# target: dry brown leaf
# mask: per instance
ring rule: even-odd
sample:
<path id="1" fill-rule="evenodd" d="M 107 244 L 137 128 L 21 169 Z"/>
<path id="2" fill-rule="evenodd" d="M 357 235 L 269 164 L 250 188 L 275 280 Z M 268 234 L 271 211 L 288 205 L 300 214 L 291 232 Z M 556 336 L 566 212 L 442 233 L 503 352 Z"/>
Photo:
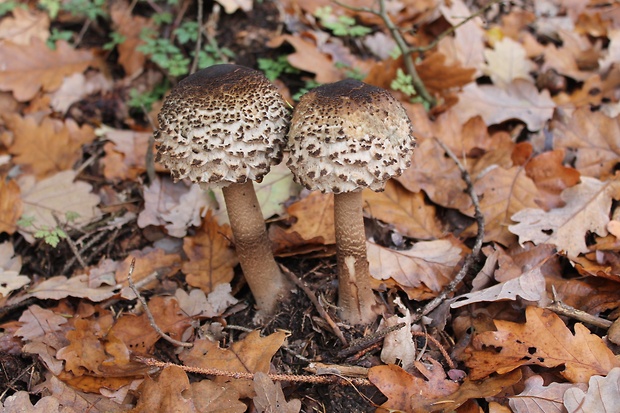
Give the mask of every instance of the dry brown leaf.
<path id="1" fill-rule="evenodd" d="M 587 105 L 576 110 L 568 119 L 561 121 L 554 121 L 554 148 L 559 149 L 576 150 L 575 168 L 583 175 L 604 179 L 614 174 L 616 164 L 620 155 L 620 143 L 618 139 L 620 135 L 620 117 L 611 118 L 600 112 L 592 112 Z"/>
<path id="2" fill-rule="evenodd" d="M 58 400 L 51 396 L 46 396 L 37 401 L 35 405 L 32 404 L 30 400 L 30 394 L 25 391 L 19 391 L 5 399 L 4 405 L 0 401 L 0 407 L 4 413 L 19 413 L 23 412 L 34 413 L 52 413 L 60 411 L 60 404 Z"/>
<path id="3" fill-rule="evenodd" d="M 483 378 L 494 372 L 503 374 L 524 365 L 535 365 L 547 367 L 565 366 L 560 374 L 573 383 L 586 383 L 592 375 L 605 375 L 615 367 L 620 367 L 620 362 L 599 336 L 593 334 L 580 323 L 574 324 L 575 335 L 568 329 L 560 317 L 548 310 L 529 306 L 526 310 L 526 322 L 521 324 L 503 320 L 493 320 L 498 331 L 488 331 L 474 336 L 473 346 L 465 350 L 469 357 L 465 363 L 470 369 L 470 379 L 475 380 Z"/>
<path id="4" fill-rule="evenodd" d="M 311 193 L 306 197 L 290 205 L 287 209 L 287 214 L 297 219 L 287 230 L 288 233 L 297 233 L 304 241 L 312 243 L 331 244 L 335 244 L 334 217 L 334 203 L 332 194 L 324 194 L 315 191 Z"/>
<path id="5" fill-rule="evenodd" d="M 376 410 L 380 412 L 391 411 L 387 409 L 397 409 L 404 412 L 413 413 L 431 412 L 434 403 L 441 400 L 458 389 L 459 384 L 447 378 L 441 365 L 431 358 L 432 367 L 429 368 L 419 361 L 414 364 L 423 377 L 412 375 L 396 365 L 383 365 L 370 368 L 368 378 L 384 395 L 388 397 L 388 401 L 381 405 L 382 409 Z"/>
<path id="6" fill-rule="evenodd" d="M 525 166 L 527 176 L 533 180 L 539 190 L 540 196 L 539 202 L 541 207 L 546 210 L 563 206 L 563 202 L 560 196 L 562 191 L 567 188 L 575 185 L 579 182 L 580 174 L 576 169 L 564 166 L 563 164 L 565 152 L 562 148 L 540 154 L 531 159 Z"/>
<path id="7" fill-rule="evenodd" d="M 164 368 L 157 378 L 153 380 L 148 375 L 139 390 L 139 398 L 136 407 L 128 412 L 135 413 L 198 413 L 199 411 L 194 404 L 192 396 L 192 388 L 186 373 L 180 367 L 174 366 L 170 366 Z"/>
<path id="8" fill-rule="evenodd" d="M 521 79 L 532 82 L 533 80 L 530 73 L 534 70 L 535 66 L 533 62 L 527 59 L 524 47 L 519 43 L 507 37 L 498 42 L 494 42 L 494 49 L 485 49 L 484 54 L 487 63 L 483 70 L 486 75 L 488 75 L 496 86 L 503 88 L 507 86 L 517 79 Z"/>
<path id="9" fill-rule="evenodd" d="M 207 413 L 244 413 L 247 409 L 246 404 L 240 401 L 238 392 L 235 389 L 217 384 L 210 380 L 201 380 L 203 381 L 190 383 L 193 394 L 192 399 L 198 412 Z"/>
<path id="10" fill-rule="evenodd" d="M 298 35 L 293 35 L 285 34 L 270 40 L 268 44 L 271 47 L 278 47 L 285 41 L 291 44 L 297 50 L 293 53 L 288 55 L 288 60 L 291 65 L 299 69 L 316 74 L 315 80 L 320 83 L 329 83 L 338 81 L 343 78 L 341 71 L 336 68 L 332 60 L 325 54 L 319 51 L 316 44 L 303 38 Z"/>
<path id="11" fill-rule="evenodd" d="M 594 178 L 582 177 L 581 183 L 562 191 L 561 199 L 567 204 L 563 207 L 554 209 L 548 212 L 539 209 L 529 208 L 523 209 L 512 216 L 512 219 L 518 223 L 509 227 L 510 231 L 519 236 L 519 242 L 522 244 L 529 240 L 537 244 L 546 243 L 556 245 L 559 250 L 565 251 L 571 257 L 576 257 L 580 254 L 590 251 L 585 241 L 588 233 L 596 233 L 601 236 L 607 235 L 606 225 L 610 220 L 609 216 L 611 207 L 612 199 L 620 199 L 620 180 L 614 180 L 602 182 Z"/>
<path id="12" fill-rule="evenodd" d="M 551 119 L 556 105 L 550 97 L 549 92 L 545 90 L 539 93 L 534 84 L 524 80 L 515 80 L 504 89 L 491 85 L 479 85 L 471 83 L 464 87 L 462 92 L 459 96 L 459 103 L 454 107 L 463 123 L 474 116 L 481 115 L 487 125 L 497 124 L 512 119 L 519 119 L 526 123 L 529 130 L 534 131 L 542 129 L 546 122 Z"/>
<path id="13" fill-rule="evenodd" d="M 7 127 L 14 133 L 14 141 L 8 150 L 13 156 L 13 162 L 22 165 L 27 172 L 32 172 L 39 178 L 45 177 L 57 172 L 71 169 L 78 160 L 82 159 L 81 145 L 92 142 L 95 138 L 94 130 L 88 124 L 80 127 L 71 118 L 64 122 L 45 117 L 39 125 L 33 117 L 23 118 L 17 115 L 6 116 Z"/>
<path id="14" fill-rule="evenodd" d="M 231 285 L 227 283 L 225 284 L 218 284 L 211 293 L 207 297 L 203 291 L 199 289 L 193 289 L 188 293 L 180 288 L 177 289 L 174 296 L 177 300 L 181 309 L 186 315 L 191 316 L 210 318 L 216 317 L 220 315 L 230 306 L 235 304 L 239 301 L 231 295 Z"/>
<path id="15" fill-rule="evenodd" d="M 50 105 L 58 113 L 65 114 L 72 105 L 90 95 L 107 92 L 111 90 L 113 86 L 113 81 L 100 72 L 87 72 L 87 74 L 77 73 L 65 77 L 60 87 L 56 91 L 52 93 Z"/>
<path id="16" fill-rule="evenodd" d="M 22 214 L 23 206 L 20 194 L 20 190 L 19 186 L 15 181 L 4 176 L 0 175 L 0 233 L 5 232 L 12 235 L 17 229 L 17 222 Z"/>
<path id="17" fill-rule="evenodd" d="M 91 51 L 74 49 L 63 41 L 58 41 L 56 50 L 50 50 L 42 40 L 33 38 L 28 47 L 7 41 L 0 43 L 0 61 L 4 62 L 3 69 L 0 73 L 0 90 L 7 91 L 12 91 L 16 99 L 21 102 L 30 100 L 41 90 L 48 92 L 56 90 L 61 84 L 64 77 L 78 72 L 82 72 L 89 66 L 95 64 L 95 58 Z"/>
<path id="18" fill-rule="evenodd" d="M 203 224 L 195 236 L 183 238 L 183 249 L 189 260 L 183 263 L 182 270 L 186 275 L 186 280 L 189 285 L 199 288 L 206 293 L 212 292 L 217 285 L 230 282 L 234 275 L 234 268 L 238 262 L 236 255 L 231 247 L 232 231 L 228 225 L 220 226 L 210 211 L 203 220 Z"/>
<path id="19" fill-rule="evenodd" d="M 410 295 L 412 290 L 425 287 L 430 290 L 431 294 L 435 295 L 447 284 L 451 281 L 453 275 L 456 271 L 456 264 L 460 261 L 463 250 L 454 242 L 447 239 L 432 241 L 425 241 L 417 242 L 410 250 L 395 250 L 383 247 L 367 241 L 368 258 L 370 265 L 370 272 L 373 277 L 379 280 L 385 280 L 392 279 Z"/>
<path id="20" fill-rule="evenodd" d="M 447 93 L 452 89 L 463 87 L 472 81 L 476 69 L 472 68 L 465 68 L 457 64 L 447 64 L 445 56 L 439 52 L 431 53 L 422 60 L 416 67 L 419 75 L 429 92 L 433 93 L 437 95 Z"/>
<path id="21" fill-rule="evenodd" d="M 68 278 L 65 276 L 56 276 L 46 279 L 28 290 L 27 297 L 35 297 L 41 299 L 48 299 L 59 300 L 71 296 L 71 297 L 86 298 L 94 302 L 99 302 L 112 297 L 118 293 L 115 287 L 106 287 L 90 288 L 88 282 L 88 275 L 84 274 Z"/>
<path id="22" fill-rule="evenodd" d="M 68 319 L 50 309 L 44 309 L 34 303 L 24 311 L 19 319 L 21 326 L 15 333 L 15 335 L 21 337 L 26 341 L 44 340 L 49 342 L 51 338 L 45 336 L 53 336 L 57 333 L 63 331 L 62 325 L 67 323 Z"/>
<path id="23" fill-rule="evenodd" d="M 544 386 L 544 378 L 538 375 L 535 375 L 528 378 L 524 383 L 525 387 L 522 392 L 513 396 L 509 396 L 509 402 L 510 406 L 514 411 L 532 413 L 536 413 L 565 412 L 563 400 L 565 392 L 573 388 L 586 389 L 585 383 L 551 383 L 547 386 Z"/>
<path id="24" fill-rule="evenodd" d="M 136 48 L 143 43 L 140 34 L 144 28 L 151 27 L 151 22 L 147 17 L 132 15 L 129 2 L 125 1 L 114 1 L 110 6 L 110 17 L 115 31 L 124 37 L 124 41 L 116 46 L 119 54 L 118 63 L 122 65 L 126 76 L 130 77 L 143 70 L 146 60 L 146 56 Z"/>
<path id="25" fill-rule="evenodd" d="M 606 377 L 596 376 L 592 376 L 589 381 L 587 392 L 580 388 L 574 387 L 567 390 L 564 394 L 564 405 L 569 413 L 609 412 L 615 412 L 619 411 L 618 401 L 620 400 L 620 368 L 613 368 Z"/>
<path id="26" fill-rule="evenodd" d="M 388 181 L 383 192 L 376 192 L 369 190 L 363 191 L 364 208 L 371 216 L 394 226 L 396 230 L 407 237 L 424 240 L 438 239 L 444 235 L 440 222 L 436 215 L 436 208 L 426 203 L 423 192 L 411 193 L 394 181 Z"/>
<path id="27" fill-rule="evenodd" d="M 150 139 L 153 133 L 112 129 L 106 131 L 105 136 L 109 141 L 104 145 L 105 155 L 102 161 L 104 168 L 103 174 L 107 179 L 115 181 L 126 180 L 130 180 L 135 181 L 142 173 L 146 171 L 146 156 Z"/>
<path id="28" fill-rule="evenodd" d="M 484 23 L 480 17 L 473 18 L 463 24 L 463 17 L 472 15 L 472 11 L 467 7 L 463 1 L 457 0 L 449 3 L 439 3 L 439 9 L 444 18 L 453 26 L 461 25 L 455 31 L 455 36 L 447 36 L 442 39 L 438 46 L 438 50 L 448 58 L 448 63 L 459 62 L 463 67 L 476 69 L 476 76 L 484 61 L 483 50 L 484 52 L 485 36 Z M 430 6 L 435 8 L 435 3 Z"/>
<path id="29" fill-rule="evenodd" d="M 163 278 L 167 277 L 177 272 L 181 263 L 181 258 L 179 254 L 175 253 L 168 253 L 161 248 L 146 247 L 142 250 L 130 251 L 126 259 L 121 262 L 116 268 L 115 277 L 117 284 L 122 285 L 121 296 L 127 299 L 135 299 L 135 294 L 128 285 L 128 278 L 129 270 L 132 260 L 135 260 L 134 271 L 132 275 L 132 280 L 136 283 L 154 273 Z M 151 288 L 158 283 L 157 278 L 151 277 L 154 281 L 143 286 L 143 288 Z"/>
<path id="30" fill-rule="evenodd" d="M 254 388 L 256 392 L 256 396 L 253 399 L 255 407 L 258 411 L 258 413 L 298 413 L 301 408 L 301 401 L 298 399 L 293 399 L 287 402 L 279 382 L 275 383 L 271 380 L 267 374 L 261 372 L 257 372 L 254 377 Z"/>
<path id="31" fill-rule="evenodd" d="M 27 47 L 31 42 L 31 38 L 36 38 L 44 42 L 48 40 L 50 33 L 49 29 L 50 23 L 50 19 L 48 14 L 42 11 L 34 10 L 29 10 L 25 8 L 15 7 L 11 12 L 13 16 L 4 16 L 0 23 L 0 39 L 7 40 L 19 45 Z"/>
<path id="32" fill-rule="evenodd" d="M 220 348 L 217 342 L 213 342 L 207 339 L 196 340 L 192 348 L 181 353 L 179 357 L 186 365 L 194 367 L 213 368 L 228 371 L 250 373 L 262 372 L 267 374 L 273 356 L 283 343 L 286 336 L 285 332 L 278 332 L 265 337 L 261 337 L 259 331 L 251 331 L 244 339 L 235 342 L 227 349 Z M 251 397 L 255 395 L 252 381 L 218 376 L 214 382 L 227 386 L 233 386 L 239 393 L 241 398 Z"/>
<path id="33" fill-rule="evenodd" d="M 514 235 L 508 230 L 508 225 L 512 224 L 511 218 L 515 213 L 529 207 L 537 207 L 536 200 L 538 196 L 538 191 L 532 180 L 527 177 L 523 168 L 515 167 L 508 169 L 497 167 L 486 170 L 484 175 L 475 181 L 474 188 L 480 199 L 480 205 L 485 221 L 485 231 L 484 242 L 495 241 L 507 246 L 513 243 L 515 239 Z"/>

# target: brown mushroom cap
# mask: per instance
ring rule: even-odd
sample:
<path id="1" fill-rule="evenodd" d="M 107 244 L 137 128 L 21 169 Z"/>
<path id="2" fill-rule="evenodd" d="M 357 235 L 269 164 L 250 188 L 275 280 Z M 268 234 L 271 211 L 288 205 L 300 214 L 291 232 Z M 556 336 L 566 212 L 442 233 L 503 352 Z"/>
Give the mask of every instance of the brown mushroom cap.
<path id="1" fill-rule="evenodd" d="M 287 105 L 273 84 L 259 71 L 236 65 L 225 64 L 212 66 L 187 77 L 174 88 L 165 100 L 159 116 L 159 130 L 154 134 L 157 151 L 157 160 L 169 168 L 175 180 L 188 177 L 193 181 L 209 187 L 222 187 L 234 183 L 241 183 L 251 180 L 261 181 L 263 176 L 268 173 L 271 167 L 281 161 L 290 114 Z"/>
<path id="2" fill-rule="evenodd" d="M 400 175 L 410 164 L 411 153 L 415 146 L 411 122 L 401 104 L 386 90 L 350 78 L 339 82 L 323 85 L 305 94 L 296 106 L 291 123 L 288 143 L 290 157 L 287 163 L 299 183 L 310 189 L 337 193 L 358 191 L 366 187 L 376 191 L 382 191 L 387 180 L 391 177 Z"/>

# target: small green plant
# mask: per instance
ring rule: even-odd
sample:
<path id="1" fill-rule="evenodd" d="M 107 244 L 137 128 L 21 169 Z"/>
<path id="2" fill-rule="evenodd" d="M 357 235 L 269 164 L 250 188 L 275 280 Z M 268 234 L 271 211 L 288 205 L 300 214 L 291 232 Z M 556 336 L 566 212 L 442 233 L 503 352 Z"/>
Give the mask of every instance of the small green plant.
<path id="1" fill-rule="evenodd" d="M 289 63 L 286 55 L 280 55 L 276 59 L 262 58 L 257 59 L 259 69 L 264 72 L 265 76 L 271 81 L 273 81 L 278 78 L 284 73 L 289 74 L 296 74 L 300 73 L 300 70 L 294 67 Z"/>
<path id="2" fill-rule="evenodd" d="M 62 30 L 62 31 L 55 28 L 52 28 L 50 35 L 46 42 L 47 47 L 52 50 L 56 50 L 56 41 L 60 40 L 69 41 L 73 38 L 74 33 L 72 31 Z"/>
<path id="3" fill-rule="evenodd" d="M 169 88 L 168 82 L 164 82 L 157 85 L 150 91 L 142 93 L 139 92 L 135 89 L 130 90 L 129 97 L 128 106 L 133 109 L 143 109 L 147 111 L 147 112 L 151 110 L 154 103 L 162 99 L 164 95 Z"/>
<path id="4" fill-rule="evenodd" d="M 54 248 L 57 247 L 61 239 L 69 238 L 64 230 L 58 226 L 52 228 L 48 226 L 44 225 L 38 228 L 35 223 L 35 217 L 31 216 L 23 216 L 17 221 L 17 225 L 23 228 L 27 228 L 31 227 L 34 231 L 33 238 L 43 239 L 46 243 Z M 80 216 L 77 212 L 71 211 L 65 212 L 65 218 L 66 222 L 73 222 Z"/>
<path id="5" fill-rule="evenodd" d="M 362 81 L 366 76 L 360 69 L 356 68 L 354 68 L 344 63 L 340 62 L 336 62 L 335 67 L 339 69 L 343 69 L 345 74 L 348 78 L 350 78 Z"/>
<path id="6" fill-rule="evenodd" d="M 312 89 L 317 88 L 315 87 L 321 86 L 321 83 L 315 81 L 315 80 L 311 79 L 305 81 L 305 86 L 300 89 L 299 89 L 297 93 L 292 96 L 292 97 L 295 101 L 299 101 L 300 98 L 306 93 Z"/>
<path id="7" fill-rule="evenodd" d="M 126 36 L 125 36 L 118 32 L 111 32 L 110 37 L 110 41 L 104 44 L 103 49 L 106 50 L 110 50 L 114 49 L 117 45 L 121 44 L 126 40 Z"/>
<path id="8" fill-rule="evenodd" d="M 13 11 L 15 8 L 19 6 L 24 7 L 24 5 L 19 5 L 16 1 L 12 0 L 11 0 L 4 2 L 0 2 L 0 17 L 1 17 L 8 13 Z"/>
<path id="9" fill-rule="evenodd" d="M 99 18 L 107 19 L 109 16 L 106 7 L 106 0 L 71 0 L 62 3 L 61 8 L 74 16 L 83 16 L 90 20 L 95 20 Z"/>
<path id="10" fill-rule="evenodd" d="M 203 48 L 199 53 L 198 58 L 198 68 L 202 69 L 213 65 L 227 62 L 229 58 L 234 58 L 235 56 L 234 52 L 228 48 L 224 47 L 220 47 L 214 39 L 209 39 L 209 41 Z M 194 56 L 194 53 L 191 55 Z"/>
<path id="11" fill-rule="evenodd" d="M 183 22 L 175 31 L 175 34 L 178 42 L 183 45 L 191 41 L 196 42 L 198 38 L 199 32 L 199 26 L 197 22 L 193 21 Z"/>
<path id="12" fill-rule="evenodd" d="M 335 36 L 343 36 L 360 37 L 368 34 L 372 32 L 372 29 L 360 25 L 356 25 L 355 19 L 349 16 L 344 15 L 338 16 L 334 16 L 332 12 L 333 10 L 331 6 L 326 6 L 315 9 L 314 16 L 318 18 L 321 25 L 327 29 L 332 31 Z"/>
<path id="13" fill-rule="evenodd" d="M 412 97 L 416 95 L 416 92 L 412 82 L 412 78 L 410 75 L 406 75 L 403 70 L 399 68 L 396 74 L 396 78 L 390 83 L 390 88 L 396 91 L 400 91 L 409 97 Z"/>
<path id="14" fill-rule="evenodd" d="M 161 13 L 157 13 L 152 16 L 153 22 L 157 25 L 168 24 L 173 22 L 174 18 L 173 14 L 169 12 L 159 12 Z"/>
<path id="15" fill-rule="evenodd" d="M 149 28 L 144 28 L 139 37 L 145 42 L 136 49 L 149 56 L 152 61 L 163 69 L 168 71 L 171 76 L 181 76 L 187 74 L 189 70 L 190 59 L 184 56 L 181 50 L 173 43 L 168 39 L 156 37 L 158 33 L 154 30 Z"/>

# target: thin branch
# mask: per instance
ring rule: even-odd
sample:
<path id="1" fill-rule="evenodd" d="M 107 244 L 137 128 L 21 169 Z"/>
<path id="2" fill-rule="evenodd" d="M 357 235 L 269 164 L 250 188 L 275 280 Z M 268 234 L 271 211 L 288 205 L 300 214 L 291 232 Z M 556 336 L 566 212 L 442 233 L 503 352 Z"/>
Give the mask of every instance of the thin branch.
<path id="1" fill-rule="evenodd" d="M 202 47 L 202 38 L 204 30 L 203 27 L 203 16 L 204 0 L 197 0 L 197 15 L 198 33 L 195 48 L 195 53 L 193 61 L 191 66 L 190 73 L 191 74 L 195 73 L 198 67 L 199 53 Z"/>
<path id="2" fill-rule="evenodd" d="M 374 386 L 369 380 L 364 378 L 348 378 L 335 375 L 301 375 L 269 373 L 266 375 L 273 381 L 285 381 L 301 383 L 324 384 L 348 384 L 362 386 Z M 198 374 L 219 376 L 240 379 L 253 380 L 255 373 L 245 372 L 239 372 L 223 370 L 214 368 L 205 368 L 180 365 L 172 363 L 164 362 L 151 358 L 139 356 L 133 356 L 132 359 L 147 365 L 163 368 L 173 366 L 179 367 L 185 371 Z"/>
<path id="3" fill-rule="evenodd" d="M 298 287 L 303 290 L 313 304 L 317 311 L 326 322 L 327 322 L 335 336 L 339 339 L 344 346 L 348 346 L 348 343 L 342 332 L 320 303 L 315 295 L 308 287 L 304 282 L 300 280 L 287 268 L 280 263 L 280 268 L 284 275 L 285 275 Z"/>
<path id="4" fill-rule="evenodd" d="M 455 369 L 456 365 L 446 350 L 440 342 L 426 332 L 411 331 L 411 335 L 418 337 L 424 337 L 428 341 L 434 344 L 441 353 L 448 365 L 451 369 Z"/>
<path id="5" fill-rule="evenodd" d="M 167 341 L 175 345 L 188 348 L 193 346 L 193 344 L 180 341 L 172 338 L 162 331 L 160 327 L 157 324 L 152 314 L 149 309 L 145 299 L 141 296 L 133 281 L 132 276 L 134 270 L 135 264 L 135 258 L 132 258 L 128 273 L 128 280 L 129 286 L 136 296 L 139 301 L 143 307 L 148 319 L 151 326 L 158 334 L 161 337 Z"/>
<path id="6" fill-rule="evenodd" d="M 467 257 L 463 266 L 452 281 L 443 289 L 441 293 L 413 315 L 412 323 L 419 322 L 423 317 L 431 312 L 439 306 L 449 295 L 455 291 L 458 286 L 463 280 L 478 257 L 480 253 L 483 241 L 485 228 L 484 216 L 481 211 L 478 197 L 474 190 L 473 184 L 470 176 L 468 172 L 453 152 L 444 144 L 435 137 L 435 140 L 455 163 L 456 163 L 467 186 L 466 190 L 470 197 L 475 210 L 474 217 L 478 226 L 476 240 L 471 252 Z"/>
<path id="7" fill-rule="evenodd" d="M 337 357 L 342 358 L 349 356 L 369 347 L 383 339 L 387 334 L 391 332 L 396 331 L 406 326 L 405 322 L 401 322 L 389 327 L 385 328 L 374 333 L 366 337 L 364 337 L 355 341 L 348 347 L 342 350 L 337 353 Z"/>
<path id="8" fill-rule="evenodd" d="M 554 298 L 552 303 L 544 308 L 554 312 L 557 314 L 569 317 L 594 326 L 606 329 L 610 328 L 613 323 L 612 321 L 595 316 L 566 304 L 556 298 L 556 292 L 554 287 L 553 289 L 553 294 Z"/>

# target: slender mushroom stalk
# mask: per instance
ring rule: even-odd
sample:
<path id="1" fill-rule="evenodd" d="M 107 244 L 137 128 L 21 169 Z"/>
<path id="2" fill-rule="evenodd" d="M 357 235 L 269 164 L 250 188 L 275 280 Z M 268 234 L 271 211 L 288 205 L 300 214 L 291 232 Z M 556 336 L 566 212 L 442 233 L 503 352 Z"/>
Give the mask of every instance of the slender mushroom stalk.
<path id="1" fill-rule="evenodd" d="M 376 319 L 379 309 L 370 285 L 371 279 L 366 251 L 366 239 L 364 229 L 361 191 L 366 188 L 382 192 L 388 179 L 401 174 L 404 169 L 410 166 L 411 154 L 415 146 L 411 123 L 403 107 L 386 90 L 349 79 L 316 88 L 304 95 L 295 108 L 290 128 L 288 144 L 290 157 L 287 163 L 298 182 L 310 189 L 334 193 L 335 211 L 335 224 L 339 285 L 340 318 L 352 324 L 368 324 Z"/>
<path id="2" fill-rule="evenodd" d="M 188 178 L 206 188 L 222 188 L 239 260 L 246 279 L 256 301 L 260 316 L 272 315 L 279 302 L 289 294 L 289 284 L 274 260 L 263 217 L 252 184 L 253 179 L 259 182 L 269 171 L 271 166 L 280 163 L 290 116 L 287 106 L 274 85 L 269 82 L 261 72 L 240 66 L 226 64 L 213 66 L 197 72 L 180 82 L 166 98 L 158 118 L 160 127 L 155 136 L 157 151 L 157 160 L 169 168 L 175 180 Z"/>

